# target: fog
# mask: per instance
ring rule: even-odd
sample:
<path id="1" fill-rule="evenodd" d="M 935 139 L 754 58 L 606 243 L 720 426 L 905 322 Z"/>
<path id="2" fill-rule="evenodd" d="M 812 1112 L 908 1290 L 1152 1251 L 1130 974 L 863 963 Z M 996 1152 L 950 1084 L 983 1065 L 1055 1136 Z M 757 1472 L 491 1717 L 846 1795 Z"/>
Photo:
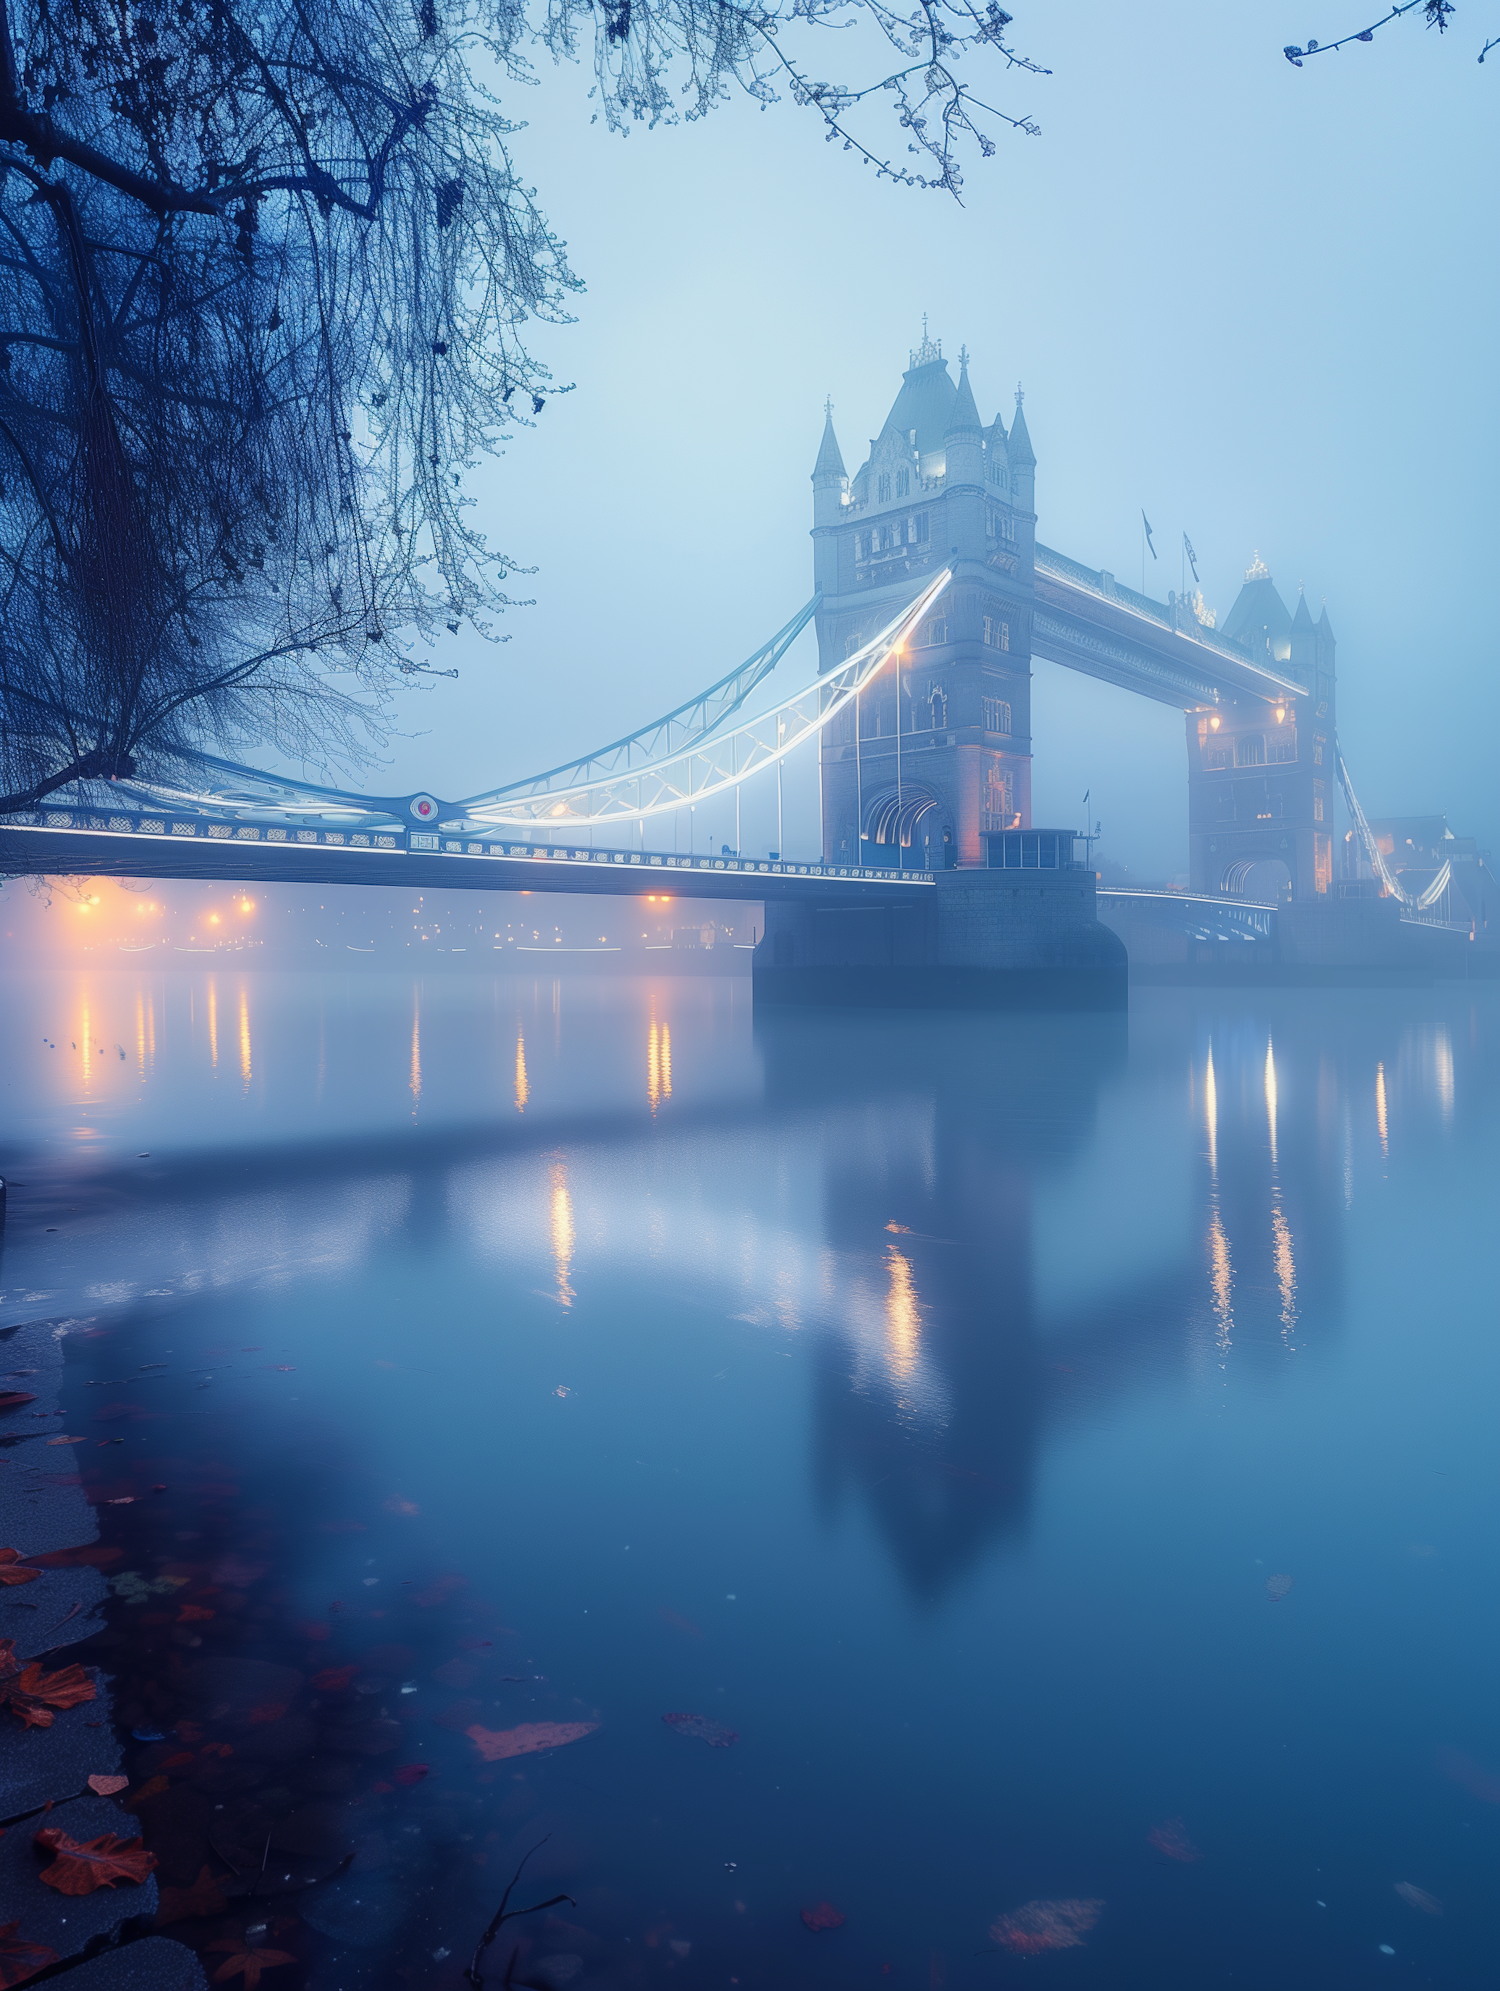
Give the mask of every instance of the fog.
<path id="1" fill-rule="evenodd" d="M 992 99 L 1039 120 L 1041 137 L 1002 137 L 995 159 L 970 164 L 963 202 L 878 181 L 793 107 L 727 106 L 705 123 L 614 138 L 590 119 L 587 70 L 544 67 L 535 90 L 506 89 L 506 108 L 528 121 L 514 154 L 586 284 L 572 325 L 534 331 L 559 384 L 571 383 L 474 483 L 478 518 L 493 544 L 532 568 L 497 648 L 466 636 L 437 657 L 463 674 L 408 697 L 389 768 L 367 783 L 463 795 L 616 737 L 723 673 L 786 620 L 811 592 L 810 477 L 827 395 L 850 473 L 884 420 L 925 314 L 951 360 L 966 343 L 982 418 L 1012 420 L 1018 379 L 1035 450 L 1041 540 L 1139 586 L 1143 506 L 1160 554 L 1143 578 L 1158 600 L 1179 585 L 1182 530 L 1198 550 L 1205 596 L 1223 619 L 1257 550 L 1290 607 L 1303 583 L 1315 617 L 1325 599 L 1339 645 L 1340 739 L 1370 813 L 1445 811 L 1458 834 L 1496 836 L 1490 741 L 1499 717 L 1488 589 L 1494 534 L 1497 72 L 1477 65 L 1469 10 L 1442 40 L 1413 21 L 1297 71 L 1281 45 L 1356 27 L 1349 4 L 1115 7 L 1089 3 L 1017 12 L 1016 43 L 1055 73 L 994 77 Z M 1038 662 L 1034 690 L 1034 820 L 1077 824 L 1089 788 L 1109 856 L 1148 877 L 1186 870 L 1186 791 L 1182 722 L 1175 711 Z M 788 799 L 787 848 L 811 850 L 816 833 L 808 780 Z M 844 51 L 825 38 L 814 72 L 840 75 Z M 775 838 L 747 802 L 746 847 Z"/>

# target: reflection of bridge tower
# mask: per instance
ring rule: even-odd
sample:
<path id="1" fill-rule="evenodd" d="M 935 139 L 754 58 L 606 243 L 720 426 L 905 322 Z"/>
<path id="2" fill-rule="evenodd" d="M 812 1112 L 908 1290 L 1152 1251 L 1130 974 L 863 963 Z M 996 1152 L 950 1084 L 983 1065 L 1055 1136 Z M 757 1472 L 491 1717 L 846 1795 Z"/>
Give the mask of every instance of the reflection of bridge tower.
<path id="1" fill-rule="evenodd" d="M 1306 694 L 1263 697 L 1245 692 L 1188 712 L 1190 862 L 1192 889 L 1270 898 L 1288 894 L 1300 898 L 1328 892 L 1332 874 L 1332 798 L 1335 775 L 1335 644 L 1326 609 L 1315 626 L 1300 590 L 1295 614 L 1290 616 L 1258 556 L 1225 623 L 1223 636 L 1246 647 L 1255 661 L 1308 687 Z"/>
<path id="2" fill-rule="evenodd" d="M 1034 456 L 1017 392 L 1016 416 L 1008 435 L 1000 419 L 983 426 L 968 382 L 966 353 L 955 384 L 939 346 L 924 338 L 867 461 L 848 478 L 829 414 L 814 473 L 814 576 L 824 598 L 817 619 L 822 671 L 839 665 L 912 598 L 916 577 L 947 562 L 954 579 L 895 671 L 886 671 L 822 737 L 823 850 L 828 861 L 930 868 L 982 863 L 981 833 L 1030 823 L 1030 637 L 1035 549 Z"/>

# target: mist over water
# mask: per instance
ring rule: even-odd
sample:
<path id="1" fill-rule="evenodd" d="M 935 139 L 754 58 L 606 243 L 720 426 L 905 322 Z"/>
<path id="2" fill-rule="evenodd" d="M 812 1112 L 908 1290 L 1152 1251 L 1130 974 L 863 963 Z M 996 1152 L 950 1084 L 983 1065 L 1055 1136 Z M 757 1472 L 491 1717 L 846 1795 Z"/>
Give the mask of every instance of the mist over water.
<path id="1" fill-rule="evenodd" d="M 527 1928 L 521 1962 L 539 1982 L 828 1983 L 986 1984 L 1018 1974 L 1015 1915 L 1039 1901 L 1075 1947 L 1026 1966 L 1100 1984 L 1482 1982 L 1491 1956 L 1500 1736 L 1494 1700 L 1494 1304 L 1487 1238 L 1499 1180 L 1496 1009 L 1489 988 L 1235 996 L 1137 990 L 1129 1018 L 753 1018 L 744 982 L 68 971 L 5 980 L 6 1317 L 67 1320 L 64 1415 L 114 1563 L 102 1664 L 127 1727 L 145 1828 L 178 1890 L 252 1840 L 345 1877 L 269 1904 L 308 1987 L 452 1983 L 528 1845 L 538 1892 L 576 1898 Z M 576 1732 L 543 1753 L 485 1755 L 535 1723 Z"/>

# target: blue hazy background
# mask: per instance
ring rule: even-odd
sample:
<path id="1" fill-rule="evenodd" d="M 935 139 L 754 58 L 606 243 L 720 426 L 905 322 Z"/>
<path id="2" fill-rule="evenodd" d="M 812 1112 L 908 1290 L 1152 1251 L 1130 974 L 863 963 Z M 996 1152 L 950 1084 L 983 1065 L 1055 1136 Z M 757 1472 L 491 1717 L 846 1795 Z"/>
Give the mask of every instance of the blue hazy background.
<path id="1" fill-rule="evenodd" d="M 1478 67 L 1482 10 L 1464 6 L 1442 39 L 1413 19 L 1297 71 L 1281 47 L 1362 27 L 1361 1 L 1122 7 L 1082 1 L 1017 8 L 1014 43 L 1055 73 L 984 78 L 993 102 L 1039 121 L 1041 137 L 1002 136 L 995 159 L 970 162 L 963 203 L 879 181 L 794 107 L 730 102 L 706 122 L 619 137 L 591 121 L 589 68 L 539 64 L 536 88 L 504 87 L 517 163 L 586 283 L 571 326 L 536 328 L 533 342 L 568 392 L 472 484 L 489 542 L 533 568 L 500 648 L 460 639 L 438 657 L 463 675 L 407 697 L 388 780 L 459 796 L 626 732 L 728 668 L 786 619 L 810 592 L 810 481 L 827 394 L 850 472 L 884 419 L 925 313 L 950 358 L 967 342 L 981 412 L 1011 420 L 1019 378 L 1036 455 L 1040 538 L 1139 585 L 1143 506 L 1162 554 L 1145 583 L 1160 599 L 1179 584 L 1182 529 L 1198 549 L 1206 600 L 1224 616 L 1257 549 L 1291 606 L 1302 582 L 1315 615 L 1325 598 L 1339 645 L 1341 742 L 1370 813 L 1445 811 L 1457 833 L 1496 838 L 1494 626 L 1499 56 Z M 1181 718 L 1175 711 L 1039 663 L 1034 701 L 1035 819 L 1075 824 L 1086 787 L 1106 828 L 1104 854 L 1154 878 L 1184 871 L 1186 791 Z M 869 77 L 851 38 L 807 32 L 801 45 L 816 76 Z M 787 848 L 814 847 L 810 779 L 788 801 Z M 747 808 L 746 846 L 774 835 Z"/>

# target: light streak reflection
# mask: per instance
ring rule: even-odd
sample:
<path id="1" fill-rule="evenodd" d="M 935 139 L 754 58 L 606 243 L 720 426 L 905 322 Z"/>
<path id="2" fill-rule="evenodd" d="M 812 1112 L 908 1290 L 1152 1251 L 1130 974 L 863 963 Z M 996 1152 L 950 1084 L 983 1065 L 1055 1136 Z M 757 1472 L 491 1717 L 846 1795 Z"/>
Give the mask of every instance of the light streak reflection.
<path id="1" fill-rule="evenodd" d="M 902 1383 L 910 1378 L 919 1357 L 921 1341 L 921 1313 L 909 1260 L 893 1245 L 887 1248 L 886 1259 L 889 1281 L 885 1305 L 887 1358 L 893 1378 Z"/>
<path id="2" fill-rule="evenodd" d="M 555 1268 L 555 1280 L 559 1304 L 566 1309 L 571 1307 L 576 1294 L 570 1283 L 570 1271 L 576 1243 L 573 1209 L 565 1164 L 559 1161 L 552 1163 L 550 1171 L 550 1236 Z"/>

